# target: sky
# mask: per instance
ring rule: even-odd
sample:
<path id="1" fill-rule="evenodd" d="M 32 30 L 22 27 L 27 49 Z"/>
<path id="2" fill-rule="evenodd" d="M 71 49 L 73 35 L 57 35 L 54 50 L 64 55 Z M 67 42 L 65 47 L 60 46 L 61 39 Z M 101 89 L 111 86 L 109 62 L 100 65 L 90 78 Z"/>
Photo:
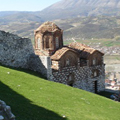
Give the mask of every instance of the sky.
<path id="1" fill-rule="evenodd" d="M 61 0 L 0 0 L 0 11 L 40 11 L 49 6 Z"/>

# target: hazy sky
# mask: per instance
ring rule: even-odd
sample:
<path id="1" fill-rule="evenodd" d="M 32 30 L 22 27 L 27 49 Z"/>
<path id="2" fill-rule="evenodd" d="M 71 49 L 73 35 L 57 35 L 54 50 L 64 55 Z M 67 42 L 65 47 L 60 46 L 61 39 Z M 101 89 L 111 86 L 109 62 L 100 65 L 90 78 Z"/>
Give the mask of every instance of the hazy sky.
<path id="1" fill-rule="evenodd" d="M 0 0 L 0 11 L 39 11 L 57 2 L 61 0 Z"/>

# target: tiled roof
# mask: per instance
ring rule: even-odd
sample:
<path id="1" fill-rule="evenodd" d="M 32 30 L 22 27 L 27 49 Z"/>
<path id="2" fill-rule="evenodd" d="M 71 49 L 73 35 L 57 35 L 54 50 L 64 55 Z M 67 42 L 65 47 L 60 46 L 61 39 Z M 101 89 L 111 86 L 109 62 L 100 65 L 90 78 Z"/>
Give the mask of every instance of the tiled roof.
<path id="1" fill-rule="evenodd" d="M 79 51 L 80 55 L 80 57 L 85 58 L 89 57 L 89 55 L 93 54 L 95 51 L 100 52 L 102 55 L 103 53 L 99 51 L 84 44 L 83 44 L 76 42 L 72 42 L 74 43 L 69 43 L 71 44 L 67 45 L 75 50 Z"/>
<path id="2" fill-rule="evenodd" d="M 57 25 L 52 22 L 46 22 L 44 23 L 38 28 L 34 31 L 36 33 L 40 31 L 40 33 L 45 33 L 46 31 L 49 32 L 54 32 L 58 30 L 58 31 L 62 31 L 61 30 Z"/>
<path id="3" fill-rule="evenodd" d="M 76 53 L 78 53 L 76 51 L 68 47 L 62 47 L 62 48 L 56 51 L 51 57 L 52 60 L 59 60 L 63 55 L 64 54 L 68 51 L 72 51 Z"/>
<path id="4" fill-rule="evenodd" d="M 104 53 L 101 53 L 100 51 L 93 49 L 95 48 L 90 48 L 90 47 L 80 43 L 75 42 L 73 43 L 72 43 L 65 47 L 63 47 L 55 52 L 51 57 L 52 60 L 59 60 L 61 58 L 63 54 L 70 50 L 80 55 L 81 58 L 88 58 L 89 56 L 90 55 L 94 53 L 96 51 L 100 52 L 102 55 Z"/>
<path id="5" fill-rule="evenodd" d="M 74 49 L 76 49 L 80 51 L 84 51 L 88 52 L 92 54 L 95 50 L 95 49 L 88 46 L 87 45 L 76 42 L 72 42 L 74 43 L 70 43 L 69 46 L 70 47 Z"/>

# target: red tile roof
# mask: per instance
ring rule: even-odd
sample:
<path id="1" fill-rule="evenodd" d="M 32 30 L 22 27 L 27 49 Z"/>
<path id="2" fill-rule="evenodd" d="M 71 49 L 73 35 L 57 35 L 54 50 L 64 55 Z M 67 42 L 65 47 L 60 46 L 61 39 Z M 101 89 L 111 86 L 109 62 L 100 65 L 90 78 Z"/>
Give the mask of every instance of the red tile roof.
<path id="1" fill-rule="evenodd" d="M 62 47 L 62 48 L 56 51 L 51 57 L 52 60 L 59 60 L 63 55 L 64 54 L 68 51 L 72 51 L 78 54 L 76 51 L 68 47 Z"/>
<path id="2" fill-rule="evenodd" d="M 52 22 L 46 22 L 44 23 L 38 28 L 33 32 L 35 33 L 40 32 L 41 33 L 45 33 L 46 31 L 49 32 L 54 32 L 58 30 L 58 31 L 62 31 L 61 30 L 57 25 Z"/>
<path id="3" fill-rule="evenodd" d="M 85 58 L 89 57 L 89 55 L 90 55 L 97 51 L 98 52 L 104 55 L 103 53 L 99 51 L 84 44 L 83 44 L 76 42 L 72 42 L 74 43 L 69 43 L 71 44 L 67 45 L 75 50 L 78 50 L 80 54 L 80 57 Z"/>
<path id="4" fill-rule="evenodd" d="M 70 50 L 80 55 L 81 58 L 88 58 L 89 56 L 90 55 L 97 51 L 98 52 L 102 54 L 104 54 L 99 51 L 94 49 L 95 48 L 90 48 L 90 47 L 80 43 L 75 42 L 70 44 L 66 47 L 63 47 L 55 52 L 51 57 L 52 60 L 59 60 L 63 55 L 64 54 L 68 51 Z"/>

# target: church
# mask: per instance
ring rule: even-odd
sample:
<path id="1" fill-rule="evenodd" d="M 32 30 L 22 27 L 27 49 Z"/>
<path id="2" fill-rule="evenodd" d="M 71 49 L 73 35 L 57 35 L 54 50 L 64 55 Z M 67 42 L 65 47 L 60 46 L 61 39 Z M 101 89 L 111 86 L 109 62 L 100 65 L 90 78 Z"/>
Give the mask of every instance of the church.
<path id="1" fill-rule="evenodd" d="M 104 91 L 105 87 L 105 66 L 103 60 L 103 56 L 105 55 L 101 52 L 97 50 L 83 44 L 76 42 L 70 43 L 69 45 L 65 46 L 63 43 L 63 30 L 60 29 L 57 25 L 52 22 L 44 22 L 39 28 L 34 31 L 34 36 L 35 40 L 34 47 L 35 54 L 40 57 L 41 61 L 43 61 L 43 65 L 46 67 L 47 71 L 47 76 L 48 80 L 65 84 L 74 87 L 88 91 L 95 93 L 102 91 Z"/>

